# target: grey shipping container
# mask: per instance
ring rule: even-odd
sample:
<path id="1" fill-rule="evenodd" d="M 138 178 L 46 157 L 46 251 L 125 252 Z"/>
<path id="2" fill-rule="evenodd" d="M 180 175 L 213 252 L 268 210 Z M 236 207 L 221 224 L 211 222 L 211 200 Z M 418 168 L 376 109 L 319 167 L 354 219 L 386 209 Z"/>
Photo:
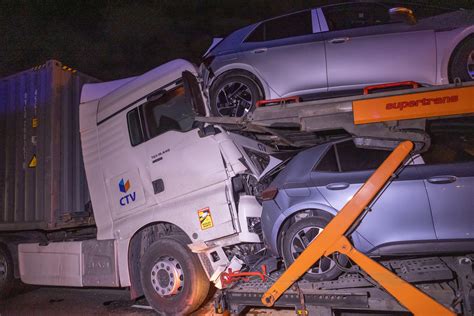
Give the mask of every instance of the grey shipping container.
<path id="1" fill-rule="evenodd" d="M 55 229 L 87 223 L 92 223 L 92 215 L 90 211 L 90 202 L 82 158 L 79 131 L 79 106 L 82 84 L 99 81 L 72 69 L 52 59 L 43 65 L 0 79 L 0 231 L 28 230 L 33 229 Z"/>

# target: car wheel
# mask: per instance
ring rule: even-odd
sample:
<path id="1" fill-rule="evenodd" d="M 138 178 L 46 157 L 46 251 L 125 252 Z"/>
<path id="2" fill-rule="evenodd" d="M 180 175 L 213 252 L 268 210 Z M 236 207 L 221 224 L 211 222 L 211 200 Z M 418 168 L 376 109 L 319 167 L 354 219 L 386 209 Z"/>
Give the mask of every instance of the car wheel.
<path id="1" fill-rule="evenodd" d="M 449 77 L 450 81 L 453 82 L 457 78 L 464 82 L 474 80 L 474 37 L 472 37 L 467 40 L 463 42 L 453 55 Z"/>
<path id="2" fill-rule="evenodd" d="M 216 80 L 211 89 L 211 112 L 215 116 L 241 117 L 254 110 L 256 101 L 263 99 L 263 94 L 259 86 L 254 79 L 250 78 L 244 74 L 238 73 L 233 73 Z"/>
<path id="3" fill-rule="evenodd" d="M 0 298 L 2 299 L 10 297 L 13 293 L 18 282 L 14 277 L 14 272 L 13 261 L 10 253 L 5 246 L 0 246 Z"/>
<path id="4" fill-rule="evenodd" d="M 305 250 L 312 240 L 318 236 L 324 229 L 327 225 L 329 221 L 322 217 L 316 217 L 310 216 L 297 221 L 290 226 L 283 238 L 282 245 L 282 255 L 287 266 L 294 262 L 299 255 Z M 347 265 L 347 256 L 334 254 L 329 257 L 323 257 L 311 267 L 303 277 L 310 281 L 317 281 L 332 280 L 339 276 L 342 272 L 335 260 L 341 265 Z"/>
<path id="5" fill-rule="evenodd" d="M 210 283 L 196 254 L 192 253 L 187 246 L 186 238 L 179 236 L 161 238 L 152 244 L 146 251 L 141 260 L 141 281 L 146 299 L 151 306 L 157 311 L 166 315 L 186 315 L 197 309 L 204 301 L 209 291 Z"/>

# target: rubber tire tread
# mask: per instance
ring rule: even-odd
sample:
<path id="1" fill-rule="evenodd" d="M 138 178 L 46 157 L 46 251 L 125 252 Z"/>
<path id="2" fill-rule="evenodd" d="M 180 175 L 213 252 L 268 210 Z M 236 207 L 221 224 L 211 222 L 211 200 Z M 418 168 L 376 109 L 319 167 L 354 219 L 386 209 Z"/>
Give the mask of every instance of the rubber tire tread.
<path id="1" fill-rule="evenodd" d="M 329 222 L 329 220 L 323 217 L 317 216 L 311 216 L 302 219 L 292 224 L 288 229 L 285 234 L 283 238 L 282 245 L 282 256 L 287 266 L 291 265 L 294 261 L 291 252 L 291 241 L 296 233 L 306 227 L 314 226 L 323 228 L 326 227 Z M 334 266 L 332 269 L 327 272 L 317 275 L 306 273 L 303 276 L 304 279 L 310 281 L 322 281 L 333 280 L 339 276 L 343 272 L 338 266 Z M 339 259 L 339 263 L 343 266 L 347 264 L 348 260 L 346 256 L 340 254 Z"/>
<path id="2" fill-rule="evenodd" d="M 7 247 L 3 245 L 0 245 L 0 256 L 5 257 L 7 266 L 6 269 L 6 278 L 4 281 L 0 281 L 0 299 L 4 299 L 8 298 L 12 296 L 16 293 L 17 286 L 20 282 L 19 280 L 15 279 L 14 274 L 14 269 L 13 260 L 11 255 Z"/>
<path id="3" fill-rule="evenodd" d="M 143 291 L 148 302 L 156 311 L 164 315 L 187 315 L 199 308 L 206 298 L 209 291 L 210 283 L 197 255 L 191 252 L 187 246 L 188 240 L 186 236 L 177 235 L 164 237 L 154 242 L 146 251 L 141 260 L 141 269 L 140 274 Z M 157 258 L 168 255 L 174 258 L 181 264 L 184 274 L 184 283 L 182 292 L 169 298 L 164 298 L 158 295 L 151 284 L 150 277 L 151 270 Z"/>
<path id="4" fill-rule="evenodd" d="M 474 79 L 471 78 L 467 70 L 466 64 L 470 53 L 474 50 L 474 37 L 471 37 L 463 42 L 455 52 L 452 58 L 450 70 L 449 77 L 450 82 L 454 82 L 454 78 L 460 78 L 462 82 L 473 81 Z"/>

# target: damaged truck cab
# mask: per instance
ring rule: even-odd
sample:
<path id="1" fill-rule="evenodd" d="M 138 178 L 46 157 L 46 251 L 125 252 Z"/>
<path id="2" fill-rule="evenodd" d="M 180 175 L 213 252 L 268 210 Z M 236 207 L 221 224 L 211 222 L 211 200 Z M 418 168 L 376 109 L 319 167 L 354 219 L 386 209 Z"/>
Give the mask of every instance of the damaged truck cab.
<path id="1" fill-rule="evenodd" d="M 184 71 L 195 73 L 195 66 L 183 60 L 176 60 L 154 69 L 141 76 L 110 82 L 85 85 L 81 96 L 80 115 L 80 130 L 85 169 L 97 228 L 97 243 L 107 242 L 115 258 L 107 258 L 117 269 L 110 269 L 110 283 L 97 281 L 99 286 L 131 286 L 134 298 L 144 294 L 154 308 L 166 312 L 192 310 L 192 306 L 186 307 L 185 301 L 190 299 L 197 302 L 189 286 L 196 287 L 194 278 L 200 279 L 203 270 L 208 279 L 215 279 L 230 262 L 223 247 L 243 243 L 261 243 L 260 237 L 253 228 L 259 220 L 262 208 L 254 195 L 244 193 L 253 192 L 251 186 L 265 169 L 264 160 L 272 150 L 263 144 L 236 134 L 229 133 L 216 127 L 199 125 L 194 119 L 195 112 L 181 75 Z M 167 250 L 174 245 L 188 251 L 187 258 L 180 258 Z M 189 267 L 192 271 L 186 271 L 185 265 L 198 259 L 202 267 Z M 149 258 L 150 248 L 156 252 L 155 258 Z M 159 243 L 162 238 L 168 243 Z M 95 253 L 98 261 L 103 260 Z"/>

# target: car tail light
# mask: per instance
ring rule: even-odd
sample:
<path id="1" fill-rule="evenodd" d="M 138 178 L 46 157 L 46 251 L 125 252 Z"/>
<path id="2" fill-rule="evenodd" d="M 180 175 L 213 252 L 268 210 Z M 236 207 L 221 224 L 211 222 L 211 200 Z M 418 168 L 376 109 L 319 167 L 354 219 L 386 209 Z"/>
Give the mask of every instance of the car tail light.
<path id="1" fill-rule="evenodd" d="M 262 200 L 266 201 L 269 200 L 273 200 L 276 196 L 278 192 L 278 189 L 273 187 L 269 187 L 262 192 L 261 196 Z"/>

